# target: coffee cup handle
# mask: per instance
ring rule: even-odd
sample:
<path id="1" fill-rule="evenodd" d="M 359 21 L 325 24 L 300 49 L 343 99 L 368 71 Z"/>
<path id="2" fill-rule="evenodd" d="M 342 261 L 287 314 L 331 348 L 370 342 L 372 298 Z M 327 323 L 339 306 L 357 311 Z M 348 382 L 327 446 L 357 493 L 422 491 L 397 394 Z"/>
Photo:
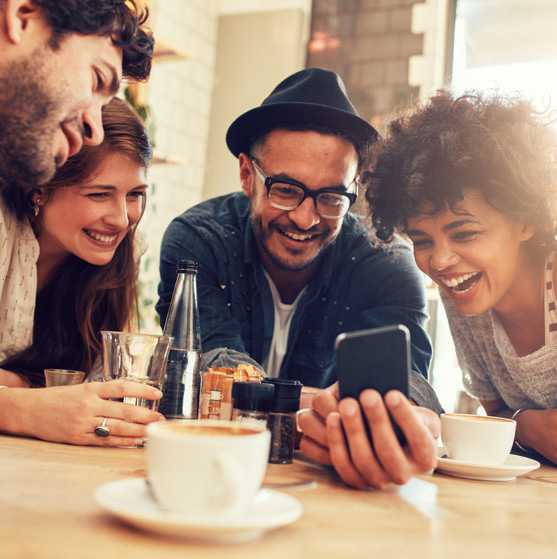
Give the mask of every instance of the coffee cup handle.
<path id="1" fill-rule="evenodd" d="M 222 477 L 224 489 L 223 505 L 225 508 L 229 508 L 234 504 L 240 501 L 241 493 L 241 483 L 244 473 L 237 461 L 232 459 L 229 457 L 223 454 L 215 456 L 215 461 L 217 466 L 222 473 Z"/>

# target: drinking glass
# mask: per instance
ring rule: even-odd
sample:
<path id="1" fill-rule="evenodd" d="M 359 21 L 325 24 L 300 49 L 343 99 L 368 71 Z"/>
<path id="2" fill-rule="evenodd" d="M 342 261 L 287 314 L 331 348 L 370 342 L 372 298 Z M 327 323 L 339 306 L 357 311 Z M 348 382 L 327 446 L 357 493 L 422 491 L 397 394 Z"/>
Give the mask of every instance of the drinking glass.
<path id="1" fill-rule="evenodd" d="M 164 379 L 169 351 L 172 337 L 161 335 L 156 335 L 111 331 L 101 331 L 103 343 L 103 377 L 105 381 L 117 379 L 124 379 L 149 385 L 161 389 Z M 159 400 L 147 400 L 143 398 L 131 397 L 124 397 L 122 402 L 147 408 L 157 411 Z"/>
<path id="2" fill-rule="evenodd" d="M 85 379 L 86 373 L 82 371 L 61 369 L 44 369 L 45 381 L 46 387 L 63 386 L 81 384 Z"/>

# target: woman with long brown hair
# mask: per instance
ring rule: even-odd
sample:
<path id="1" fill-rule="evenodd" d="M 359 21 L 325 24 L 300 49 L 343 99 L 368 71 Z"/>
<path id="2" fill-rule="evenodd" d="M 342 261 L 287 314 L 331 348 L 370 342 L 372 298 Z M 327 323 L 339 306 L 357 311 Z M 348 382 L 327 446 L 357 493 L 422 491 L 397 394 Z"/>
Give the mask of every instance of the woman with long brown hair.
<path id="1" fill-rule="evenodd" d="M 158 413 L 108 400 L 126 395 L 158 400 L 159 390 L 127 382 L 93 383 L 69 387 L 26 390 L 28 386 L 44 387 L 44 368 L 80 369 L 90 372 L 99 361 L 101 349 L 100 330 L 126 330 L 132 323 L 136 312 L 138 259 L 135 248 L 135 229 L 144 211 L 146 194 L 145 173 L 151 157 L 151 146 L 141 121 L 123 100 L 114 99 L 103 110 L 104 140 L 100 146 L 86 146 L 65 165 L 47 186 L 35 190 L 28 202 L 0 198 L 0 384 L 8 389 L 0 391 L 0 430 L 31 435 L 44 439 L 81 444 L 132 444 L 143 437 L 145 424 L 162 418 Z M 95 436 L 95 428 L 105 418 L 109 419 L 111 436 L 103 439 Z"/>

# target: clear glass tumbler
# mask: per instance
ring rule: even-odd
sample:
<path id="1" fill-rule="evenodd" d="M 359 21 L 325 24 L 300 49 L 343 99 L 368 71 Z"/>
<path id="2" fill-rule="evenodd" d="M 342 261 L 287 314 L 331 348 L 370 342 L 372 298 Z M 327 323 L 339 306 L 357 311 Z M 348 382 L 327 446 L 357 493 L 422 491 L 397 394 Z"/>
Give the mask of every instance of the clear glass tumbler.
<path id="1" fill-rule="evenodd" d="M 168 356 L 172 337 L 167 336 L 111 331 L 102 331 L 103 347 L 103 376 L 105 381 L 117 379 L 124 379 L 149 385 L 161 389 L 164 380 Z M 157 411 L 159 401 L 133 397 L 125 397 L 122 402 L 141 406 Z"/>

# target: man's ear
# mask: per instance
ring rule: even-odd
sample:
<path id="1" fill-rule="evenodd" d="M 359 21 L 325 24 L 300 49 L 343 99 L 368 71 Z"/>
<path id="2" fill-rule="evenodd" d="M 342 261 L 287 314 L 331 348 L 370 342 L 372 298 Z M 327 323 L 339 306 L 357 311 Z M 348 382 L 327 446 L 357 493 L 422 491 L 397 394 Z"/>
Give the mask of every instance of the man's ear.
<path id="1" fill-rule="evenodd" d="M 20 44 L 23 40 L 30 23 L 34 20 L 43 19 L 44 16 L 40 9 L 29 0 L 4 0 L 0 13 L 0 27 L 8 41 L 13 44 Z"/>
<path id="2" fill-rule="evenodd" d="M 247 197 L 251 198 L 254 193 L 255 177 L 251 160 L 248 155 L 244 153 L 240 153 L 238 158 L 239 162 L 240 179 L 243 192 Z"/>

